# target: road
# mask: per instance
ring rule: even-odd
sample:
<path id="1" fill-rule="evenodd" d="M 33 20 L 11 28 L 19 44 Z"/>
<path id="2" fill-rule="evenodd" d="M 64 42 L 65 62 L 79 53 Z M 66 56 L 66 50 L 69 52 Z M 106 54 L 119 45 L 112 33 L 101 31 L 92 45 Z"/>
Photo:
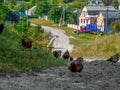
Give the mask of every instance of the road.
<path id="1" fill-rule="evenodd" d="M 87 62 L 89 61 L 84 61 L 83 66 L 84 64 L 84 68 L 82 72 L 80 73 L 72 73 L 66 68 L 68 67 L 54 67 L 43 70 L 42 70 L 38 73 L 21 73 L 17 75 L 18 74 L 13 75 L 9 74 L 9 75 L 0 76 L 0 90 L 120 90 L 120 63 L 111 64 L 111 63 L 104 60 L 96 60 L 98 61 Z"/>
<path id="2" fill-rule="evenodd" d="M 64 53 L 67 49 L 70 53 L 72 51 L 73 47 L 74 46 L 70 44 L 70 40 L 69 39 L 70 37 L 66 35 L 64 31 L 60 29 L 50 27 L 44 26 L 42 26 L 42 29 L 43 27 L 46 32 L 51 32 L 53 36 L 54 40 L 55 39 L 53 43 L 53 48 L 54 46 L 53 51 L 56 50 L 60 50 Z"/>

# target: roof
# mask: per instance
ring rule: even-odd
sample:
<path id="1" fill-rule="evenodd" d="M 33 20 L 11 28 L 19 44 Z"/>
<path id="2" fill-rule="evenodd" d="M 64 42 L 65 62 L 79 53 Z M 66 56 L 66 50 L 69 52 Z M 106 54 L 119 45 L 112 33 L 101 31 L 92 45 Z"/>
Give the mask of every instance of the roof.
<path id="1" fill-rule="evenodd" d="M 99 11 L 95 10 L 97 11 L 88 11 L 88 15 L 98 15 L 99 13 Z"/>
<path id="2" fill-rule="evenodd" d="M 36 6 L 33 6 L 33 7 L 28 10 L 35 10 L 36 8 Z"/>
<path id="3" fill-rule="evenodd" d="M 115 11 L 110 11 L 106 12 L 100 12 L 100 15 L 101 13 L 104 17 L 105 18 L 119 18 L 120 16 L 119 12 Z"/>
<path id="4" fill-rule="evenodd" d="M 86 8 L 88 13 L 88 15 L 98 15 L 100 13 L 98 12 L 102 12 L 105 11 L 103 12 L 110 11 L 116 11 L 114 7 L 112 6 L 101 7 L 99 6 L 87 6 L 83 7 Z"/>
<path id="5" fill-rule="evenodd" d="M 86 8 L 88 12 L 89 11 L 102 11 L 109 10 L 114 11 L 116 9 L 112 6 L 101 7 L 99 6 L 86 6 L 83 8 Z"/>

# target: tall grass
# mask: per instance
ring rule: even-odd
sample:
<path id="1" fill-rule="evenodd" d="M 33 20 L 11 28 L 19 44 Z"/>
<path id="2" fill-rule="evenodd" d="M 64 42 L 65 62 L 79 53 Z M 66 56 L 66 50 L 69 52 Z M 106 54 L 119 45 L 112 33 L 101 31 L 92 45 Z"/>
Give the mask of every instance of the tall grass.
<path id="1" fill-rule="evenodd" d="M 120 38 L 120 33 L 116 34 L 107 35 L 103 37 L 102 37 L 95 41 L 96 40 L 92 41 L 91 41 L 87 43 L 82 43 L 78 46 L 74 47 L 76 48 L 74 49 L 72 54 L 76 56 L 80 56 L 91 57 L 89 58 L 94 57 L 92 58 L 96 57 L 100 57 L 107 58 L 110 56 L 115 54 L 116 53 L 120 53 L 120 45 L 119 47 L 120 43 L 120 40 L 119 42 Z"/>
<path id="2" fill-rule="evenodd" d="M 3 32 L 0 36 L 0 72 L 6 72 L 23 71 L 39 71 L 40 69 L 47 68 L 53 66 L 65 65 L 66 62 L 62 59 L 57 59 L 52 56 L 50 52 L 47 52 L 39 47 L 35 47 L 35 46 L 31 48 L 24 48 L 21 44 L 21 37 L 20 35 L 16 33 L 16 31 L 9 27 L 10 28 L 5 28 Z"/>

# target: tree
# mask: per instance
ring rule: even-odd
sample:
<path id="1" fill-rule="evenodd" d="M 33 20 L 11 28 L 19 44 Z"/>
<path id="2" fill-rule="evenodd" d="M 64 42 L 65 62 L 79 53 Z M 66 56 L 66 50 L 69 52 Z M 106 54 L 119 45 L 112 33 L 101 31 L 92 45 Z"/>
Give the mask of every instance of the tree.
<path id="1" fill-rule="evenodd" d="M 77 10 L 76 9 L 69 6 L 67 8 L 66 6 L 65 15 L 65 21 L 68 23 L 75 23 L 75 22 L 77 18 L 77 13 L 73 11 Z"/>
<path id="2" fill-rule="evenodd" d="M 88 4 L 88 1 L 86 0 L 82 0 L 80 1 L 73 1 L 71 5 L 71 7 L 76 8 L 82 8 Z"/>
<path id="3" fill-rule="evenodd" d="M 60 23 L 59 22 L 61 15 L 62 9 L 60 8 L 61 7 L 56 6 L 52 7 L 48 13 L 48 18 L 52 21 L 56 23 Z"/>
<path id="4" fill-rule="evenodd" d="M 119 2 L 116 0 L 113 2 L 113 6 L 117 8 L 119 7 Z"/>
<path id="5" fill-rule="evenodd" d="M 4 2 L 8 4 L 9 3 L 11 3 L 15 5 L 16 4 L 16 0 L 3 0 Z"/>
<path id="6" fill-rule="evenodd" d="M 19 3 L 14 6 L 14 10 L 18 11 L 23 12 L 30 7 L 30 3 L 28 2 L 22 2 L 20 3 Z"/>
<path id="7" fill-rule="evenodd" d="M 102 1 L 106 7 L 107 4 L 108 5 L 112 5 L 113 0 L 102 0 Z"/>
<path id="8" fill-rule="evenodd" d="M 73 1 L 75 0 L 58 0 L 59 2 L 64 3 L 68 3 Z"/>
<path id="9" fill-rule="evenodd" d="M 110 26 L 112 30 L 113 33 L 119 31 L 120 29 L 120 21 L 114 21 L 116 22 L 112 22 Z"/>
<path id="10" fill-rule="evenodd" d="M 3 4 L 5 3 L 0 2 L 0 24 L 4 22 L 6 18 L 7 12 L 9 11 L 8 7 Z"/>
<path id="11" fill-rule="evenodd" d="M 43 15 L 41 14 L 47 15 L 47 14 L 50 9 L 50 4 L 46 1 L 39 1 L 37 4 L 36 10 L 35 13 L 38 14 Z"/>

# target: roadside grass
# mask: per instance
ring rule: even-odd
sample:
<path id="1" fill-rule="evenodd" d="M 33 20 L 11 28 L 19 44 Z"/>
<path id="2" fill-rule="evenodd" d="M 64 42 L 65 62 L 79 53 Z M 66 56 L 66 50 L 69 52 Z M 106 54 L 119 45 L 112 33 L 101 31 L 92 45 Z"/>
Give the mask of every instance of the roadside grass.
<path id="1" fill-rule="evenodd" d="M 21 36 L 15 32 L 12 28 L 8 27 L 9 28 L 5 28 L 3 32 L 0 36 L 0 73 L 8 72 L 12 72 L 27 71 L 39 71 L 41 69 L 47 68 L 55 66 L 67 65 L 66 64 L 65 60 L 61 59 L 56 59 L 56 58 L 52 56 L 50 52 L 47 52 L 39 47 L 25 48 L 21 45 Z"/>
<path id="2" fill-rule="evenodd" d="M 120 38 L 120 33 L 116 33 L 118 34 L 112 34 L 104 36 L 96 40 L 92 41 L 91 41 L 88 43 L 83 43 L 78 46 L 75 47 L 72 54 L 75 56 L 82 56 L 90 58 L 97 58 L 95 57 L 100 58 L 102 57 L 103 58 L 107 58 L 115 54 L 116 53 L 120 53 L 120 48 L 119 44 L 120 46 L 120 40 L 119 42 Z"/>

